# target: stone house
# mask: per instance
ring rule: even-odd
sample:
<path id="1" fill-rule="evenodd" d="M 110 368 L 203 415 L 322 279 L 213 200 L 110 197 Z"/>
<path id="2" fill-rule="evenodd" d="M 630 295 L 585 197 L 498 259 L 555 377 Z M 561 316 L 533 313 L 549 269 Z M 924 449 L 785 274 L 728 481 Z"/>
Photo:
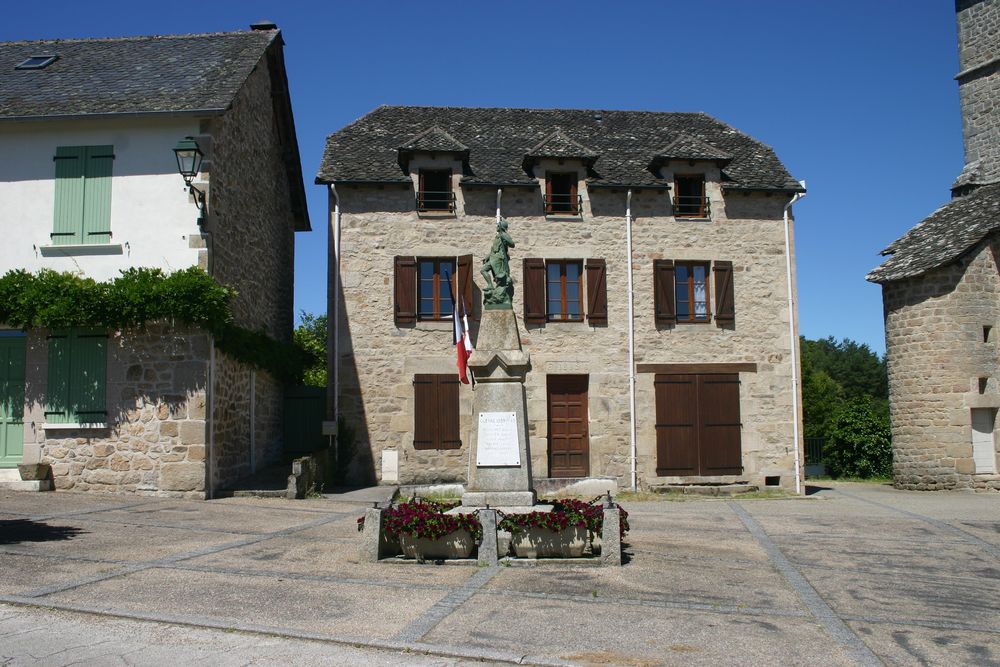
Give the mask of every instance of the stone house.
<path id="1" fill-rule="evenodd" d="M 1000 92 L 1000 0 L 956 0 L 960 69 L 956 77 L 962 111 L 965 167 L 952 186 L 952 199 L 881 252 L 889 257 L 866 278 L 882 285 L 895 483 L 899 488 L 1000 490 L 996 417 L 1000 402 L 1000 359 L 995 328 L 1000 322 Z"/>
<path id="2" fill-rule="evenodd" d="M 147 267 L 173 271 L 198 266 L 238 293 L 231 303 L 235 324 L 285 342 L 291 341 L 294 233 L 310 230 L 283 57 L 283 38 L 275 25 L 261 22 L 248 31 L 212 34 L 0 43 L 0 153 L 7 158 L 0 167 L 0 236 L 0 275 L 12 269 L 68 271 L 104 282 L 130 267 Z M 18 487 L 17 463 L 51 463 L 55 488 L 203 498 L 281 455 L 282 385 L 269 374 L 219 351 L 207 332 L 158 320 L 132 330 L 19 330 L 0 324 L 0 480 Z M 205 195 L 203 208 L 180 174 L 174 148 L 186 137 L 195 139 L 205 158 L 192 185 Z"/>
<path id="3" fill-rule="evenodd" d="M 456 303 L 467 310 L 475 343 L 485 278 L 478 274 L 502 215 L 516 244 L 510 255 L 520 339 L 532 365 L 526 381 L 530 461 L 538 489 L 568 488 L 580 480 L 601 480 L 589 488 L 720 483 L 745 483 L 799 489 L 802 462 L 794 288 L 790 203 L 804 191 L 768 147 L 704 113 L 407 107 L 382 106 L 329 137 L 316 181 L 330 189 L 330 413 L 342 416 L 356 436 L 340 450 L 356 482 L 461 483 L 468 480 L 473 386 L 458 382 L 452 318 Z"/>

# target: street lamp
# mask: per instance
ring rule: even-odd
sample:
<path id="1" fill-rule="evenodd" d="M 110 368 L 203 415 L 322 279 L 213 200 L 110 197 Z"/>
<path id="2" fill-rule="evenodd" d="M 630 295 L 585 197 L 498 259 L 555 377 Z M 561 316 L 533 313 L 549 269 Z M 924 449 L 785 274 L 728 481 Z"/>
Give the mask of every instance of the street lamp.
<path id="1" fill-rule="evenodd" d="M 193 137 L 188 136 L 178 142 L 177 146 L 173 149 L 176 159 L 179 173 L 183 177 L 185 184 L 189 191 L 195 198 L 200 214 L 198 220 L 199 227 L 204 223 L 206 212 L 206 202 L 205 193 L 194 186 L 192 182 L 200 171 L 202 161 L 204 156 L 197 142 Z"/>

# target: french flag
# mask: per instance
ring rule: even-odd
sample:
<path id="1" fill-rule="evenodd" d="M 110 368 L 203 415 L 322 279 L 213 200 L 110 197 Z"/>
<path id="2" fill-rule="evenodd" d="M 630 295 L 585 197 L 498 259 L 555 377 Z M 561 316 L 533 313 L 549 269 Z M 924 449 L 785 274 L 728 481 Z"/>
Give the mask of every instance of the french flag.
<path id="1" fill-rule="evenodd" d="M 473 351 L 469 331 L 467 315 L 467 309 L 463 299 L 460 303 L 456 303 L 453 315 L 454 327 L 454 335 L 457 354 L 457 363 L 460 381 L 465 384 L 469 384 L 469 380 L 467 370 L 467 365 L 468 359 Z M 459 315 L 459 305 L 461 305 L 461 318 Z"/>

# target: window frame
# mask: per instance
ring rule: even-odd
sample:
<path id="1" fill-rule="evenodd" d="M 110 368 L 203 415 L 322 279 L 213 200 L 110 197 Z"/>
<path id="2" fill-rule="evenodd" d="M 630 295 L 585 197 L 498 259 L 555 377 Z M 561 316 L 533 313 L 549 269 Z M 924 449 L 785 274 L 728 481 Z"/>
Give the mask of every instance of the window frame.
<path id="1" fill-rule="evenodd" d="M 711 262 L 707 260 L 674 260 L 674 287 L 675 301 L 674 306 L 676 322 L 680 324 L 710 324 L 713 320 L 713 315 L 711 295 L 712 280 L 711 275 Z M 705 274 L 704 279 L 705 301 L 706 312 L 703 318 L 696 318 L 695 299 L 695 284 L 694 267 L 703 267 Z M 677 287 L 686 282 L 687 301 L 682 301 L 679 297 Z M 685 303 L 688 310 L 687 316 L 682 318 L 681 313 L 681 303 Z M 683 281 L 678 277 L 681 269 L 687 271 L 687 278 Z"/>
<path id="2" fill-rule="evenodd" d="M 545 216 L 581 216 L 582 206 L 579 191 L 579 173 L 575 171 L 547 171 L 545 178 Z M 568 179 L 569 188 L 567 193 L 554 193 L 554 179 L 564 177 Z M 552 200 L 557 196 L 567 196 L 567 202 L 556 202 Z M 555 207 L 566 207 L 564 211 Z"/>
<path id="3" fill-rule="evenodd" d="M 674 177 L 674 217 L 684 219 L 707 219 L 711 216 L 708 203 L 705 173 L 676 173 Z M 700 195 L 681 195 L 680 181 L 688 181 L 698 179 L 700 183 Z M 696 206 L 692 204 L 679 202 L 681 196 L 688 197 L 698 196 L 700 198 Z M 689 213 L 689 209 L 697 207 L 697 213 Z"/>
<path id="4" fill-rule="evenodd" d="M 418 190 L 416 200 L 416 208 L 419 213 L 442 214 L 450 214 L 455 212 L 456 208 L 453 180 L 454 171 L 450 168 L 420 168 L 418 172 Z M 425 177 L 432 174 L 446 177 L 448 185 L 447 190 L 437 191 L 426 190 Z M 428 206 L 427 194 L 442 195 L 448 195 L 441 200 L 436 199 L 432 200 L 434 204 L 442 204 L 435 206 Z"/>
<path id="5" fill-rule="evenodd" d="M 455 257 L 416 257 L 416 321 L 421 322 L 446 321 L 452 320 L 457 296 L 457 262 Z M 423 304 L 424 299 L 421 294 L 421 288 L 424 281 L 422 274 L 422 266 L 426 263 L 432 263 L 433 309 L 431 315 L 424 315 Z M 452 310 L 444 315 L 441 310 L 441 272 L 440 268 L 442 263 L 447 263 L 451 265 L 451 292 Z"/>
<path id="6" fill-rule="evenodd" d="M 545 259 L 545 312 L 546 322 L 583 322 L 585 318 L 584 299 L 584 259 Z M 577 316 L 569 316 L 569 302 L 567 294 L 567 286 L 570 282 L 566 270 L 569 264 L 575 264 L 578 268 L 578 276 L 576 280 L 578 287 L 578 296 L 577 300 L 578 312 Z M 550 311 L 550 285 L 553 284 L 549 277 L 549 266 L 560 266 L 559 283 L 559 294 L 560 312 L 557 314 Z"/>

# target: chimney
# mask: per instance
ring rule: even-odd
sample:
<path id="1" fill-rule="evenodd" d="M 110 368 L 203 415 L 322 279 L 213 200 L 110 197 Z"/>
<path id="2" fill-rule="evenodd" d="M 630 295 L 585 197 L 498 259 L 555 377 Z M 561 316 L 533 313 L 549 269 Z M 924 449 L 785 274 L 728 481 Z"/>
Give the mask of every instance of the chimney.
<path id="1" fill-rule="evenodd" d="M 1000 0 L 956 0 L 960 69 L 955 78 L 958 82 L 962 115 L 965 167 L 952 188 L 955 194 L 966 194 L 977 186 L 1000 181 L 1000 31 L 996 30 L 1000 22 Z"/>
<path id="2" fill-rule="evenodd" d="M 250 24 L 250 29 L 253 31 L 262 31 L 277 30 L 278 26 L 272 21 L 263 19 Z"/>

